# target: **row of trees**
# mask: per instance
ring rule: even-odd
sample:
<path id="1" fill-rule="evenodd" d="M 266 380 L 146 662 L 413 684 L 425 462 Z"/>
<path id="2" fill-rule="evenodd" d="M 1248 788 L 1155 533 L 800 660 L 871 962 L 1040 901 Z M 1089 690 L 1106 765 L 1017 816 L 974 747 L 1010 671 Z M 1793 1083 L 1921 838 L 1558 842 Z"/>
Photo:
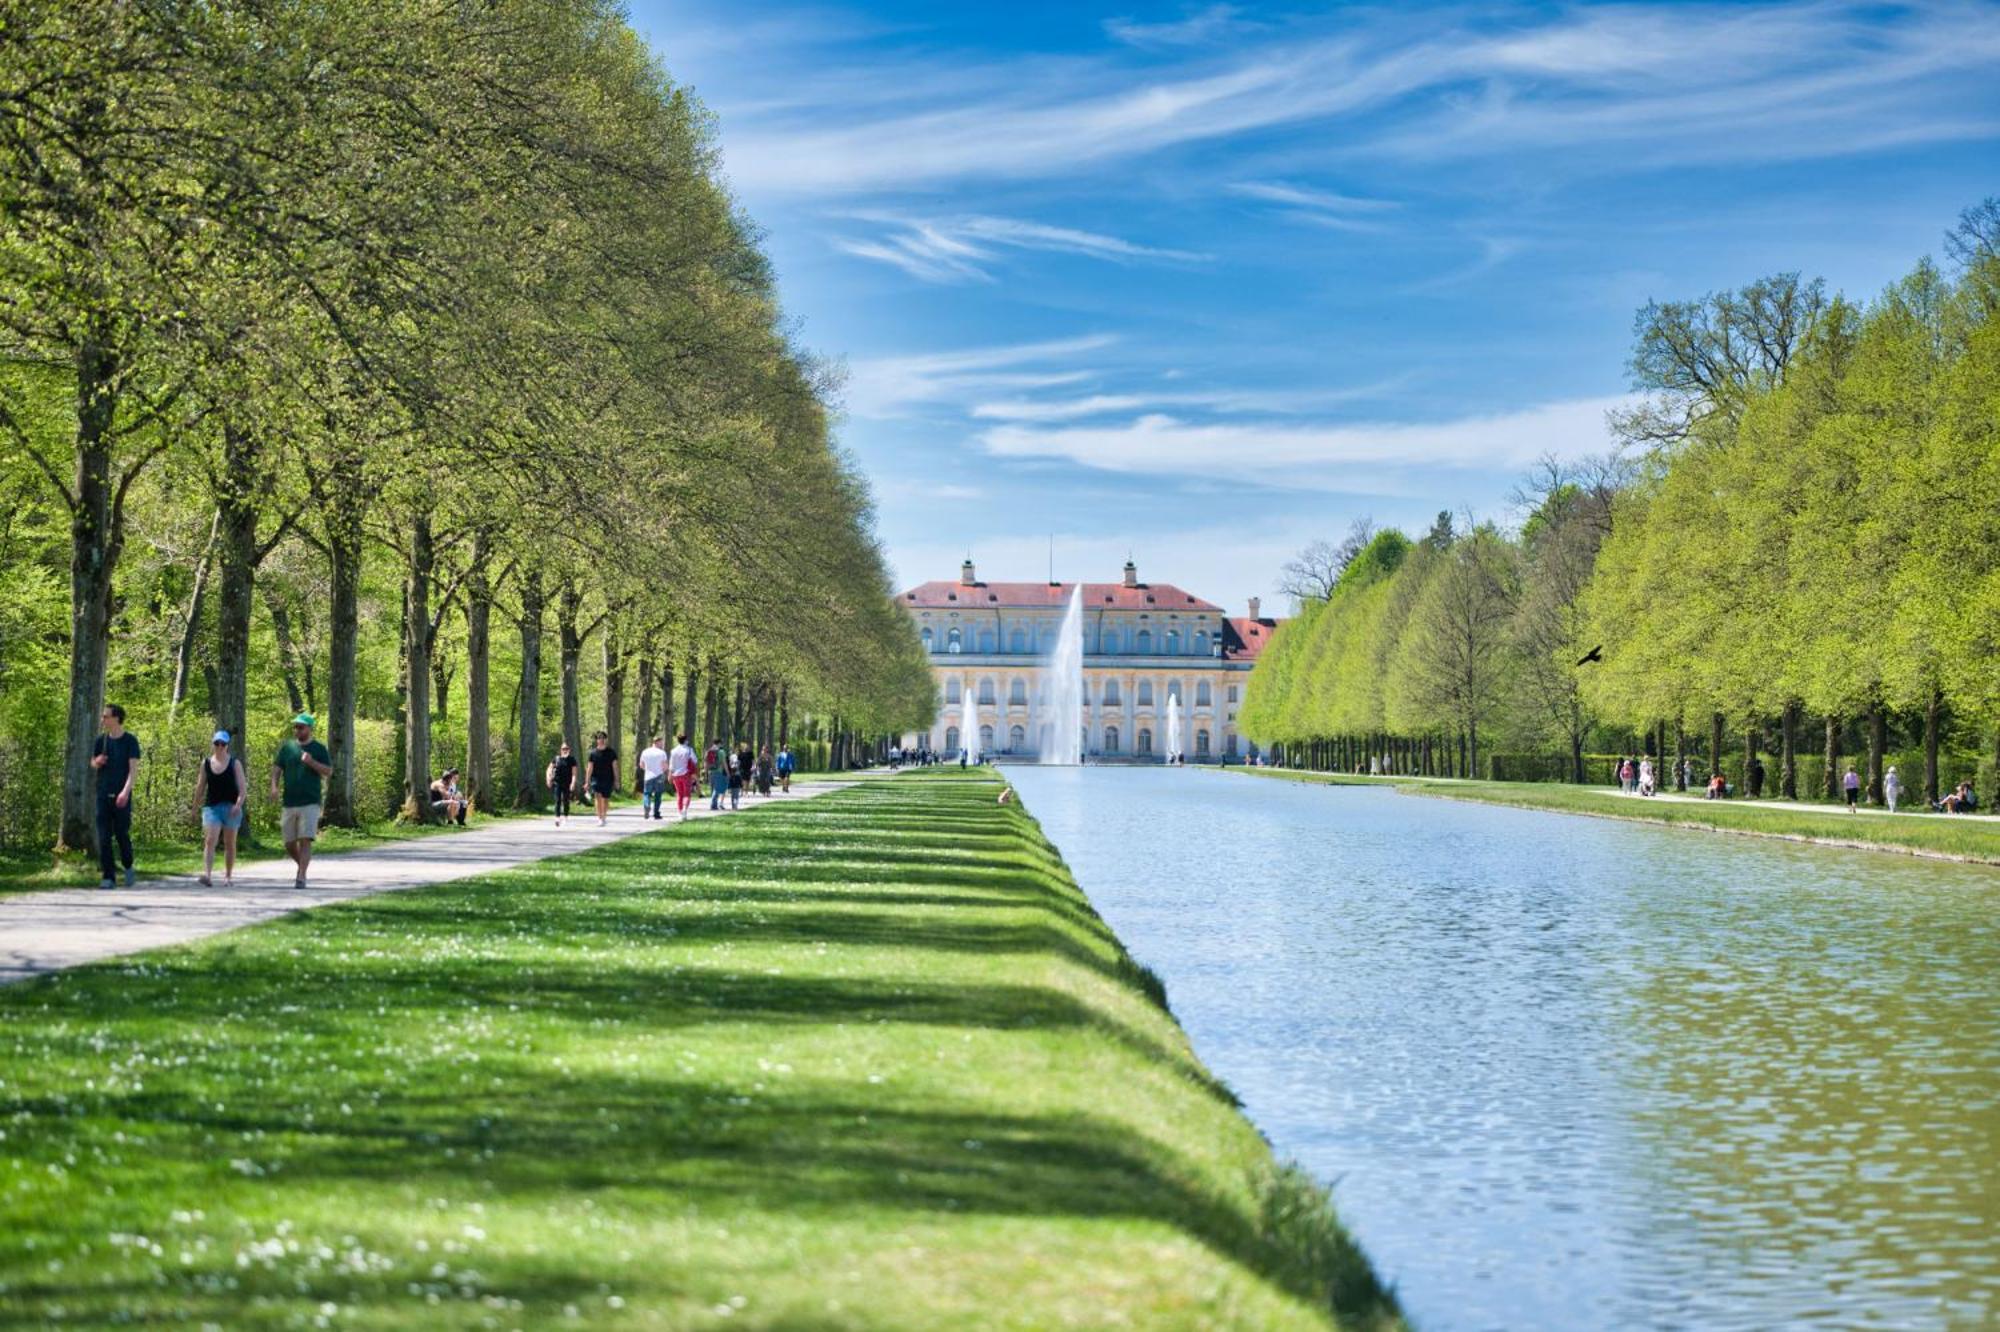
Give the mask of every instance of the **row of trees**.
<path id="1" fill-rule="evenodd" d="M 607 730 L 684 721 L 775 732 L 804 711 L 831 737 L 926 724 L 934 694 L 915 635 L 890 600 L 865 484 L 830 439 L 828 372 L 790 341 L 758 237 L 721 183 L 707 114 L 664 74 L 609 0 L 502 0 L 470 7 L 417 0 L 250 0 L 193 6 L 98 0 L 23 0 L 0 26 L 0 551 L 0 777 L 34 782 L 37 736 L 61 735 L 60 841 L 81 846 L 89 834 L 88 754 L 108 682 L 167 738 L 192 714 L 242 739 L 251 721 L 304 705 L 322 711 L 334 763 L 328 817 L 357 820 L 357 725 L 393 723 L 402 799 L 412 812 L 441 757 L 437 726 L 451 725 L 473 795 L 484 804 L 539 798 L 546 654 L 554 658 L 561 733 L 582 743 L 585 674 L 597 674 Z M 508 736 L 494 735 L 495 659 L 514 672 Z"/>
<path id="2" fill-rule="evenodd" d="M 1362 754 L 1403 751 L 1405 767 L 1481 775 L 1556 775 L 1545 762 L 1480 763 L 1495 744 L 1562 756 L 1562 776 L 1582 782 L 1593 745 L 1679 758 L 1699 748 L 1706 766 L 1739 773 L 1772 749 L 1780 794 L 1833 793 L 1842 754 L 1862 750 L 1875 797 L 1898 735 L 1917 740 L 1924 791 L 1931 799 L 1983 760 L 2000 772 L 2000 288 L 2000 203 L 1968 210 L 1948 240 L 1950 270 L 1926 260 L 1874 301 L 1859 306 L 1791 273 L 1691 302 L 1650 305 L 1639 313 L 1632 369 L 1645 403 L 1612 422 L 1628 446 L 1612 457 L 1580 465 L 1548 462 L 1519 491 L 1519 530 L 1441 518 L 1422 540 L 1358 530 L 1345 545 L 1309 551 L 1287 571 L 1303 592 L 1301 614 L 1281 631 L 1252 676 L 1242 718 L 1247 732 L 1308 762 L 1346 765 Z M 1802 744 L 1819 750 L 1817 781 L 1802 780 Z"/>

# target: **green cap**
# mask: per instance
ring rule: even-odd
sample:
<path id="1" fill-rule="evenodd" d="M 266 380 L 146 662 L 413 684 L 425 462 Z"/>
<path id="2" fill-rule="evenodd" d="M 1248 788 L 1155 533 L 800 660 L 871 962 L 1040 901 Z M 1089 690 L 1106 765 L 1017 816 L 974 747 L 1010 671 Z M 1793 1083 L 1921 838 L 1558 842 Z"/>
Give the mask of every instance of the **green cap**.
<path id="1" fill-rule="evenodd" d="M 305 712 L 301 712 L 292 719 L 292 724 L 299 725 L 312 726 L 316 724 L 315 718 L 312 714 Z"/>

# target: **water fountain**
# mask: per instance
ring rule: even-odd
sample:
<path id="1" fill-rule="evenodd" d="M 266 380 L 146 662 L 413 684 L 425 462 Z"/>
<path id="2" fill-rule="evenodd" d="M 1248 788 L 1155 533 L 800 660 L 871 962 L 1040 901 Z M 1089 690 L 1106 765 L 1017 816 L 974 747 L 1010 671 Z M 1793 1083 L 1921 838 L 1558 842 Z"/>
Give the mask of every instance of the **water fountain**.
<path id="1" fill-rule="evenodd" d="M 1177 763 L 1183 755 L 1180 707 L 1178 695 L 1170 692 L 1167 700 L 1165 718 L 1165 731 L 1166 761 L 1170 764 Z"/>
<path id="2" fill-rule="evenodd" d="M 978 763 L 981 757 L 980 742 L 975 704 L 975 695 L 973 682 L 968 679 L 964 686 L 961 725 L 962 745 L 970 763 Z"/>
<path id="3" fill-rule="evenodd" d="M 1050 739 L 1038 758 L 1042 764 L 1075 766 L 1082 762 L 1081 734 L 1083 701 L 1082 586 L 1080 582 L 1074 586 L 1049 665 L 1047 732 Z"/>

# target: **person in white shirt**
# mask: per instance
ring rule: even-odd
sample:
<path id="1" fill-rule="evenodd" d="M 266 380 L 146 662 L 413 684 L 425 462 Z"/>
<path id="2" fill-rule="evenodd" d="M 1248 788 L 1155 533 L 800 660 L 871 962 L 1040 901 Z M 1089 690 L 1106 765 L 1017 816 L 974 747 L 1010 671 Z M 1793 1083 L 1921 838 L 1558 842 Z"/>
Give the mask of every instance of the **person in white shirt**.
<path id="1" fill-rule="evenodd" d="M 689 744 L 685 731 L 676 733 L 676 744 L 667 759 L 667 774 L 676 792 L 677 810 L 682 821 L 687 819 L 697 771 L 697 761 L 695 753 Z"/>
<path id="2" fill-rule="evenodd" d="M 642 818 L 657 819 L 663 818 L 662 809 L 669 755 L 662 746 L 664 737 L 655 735 L 651 744 L 638 756 L 643 776 Z"/>

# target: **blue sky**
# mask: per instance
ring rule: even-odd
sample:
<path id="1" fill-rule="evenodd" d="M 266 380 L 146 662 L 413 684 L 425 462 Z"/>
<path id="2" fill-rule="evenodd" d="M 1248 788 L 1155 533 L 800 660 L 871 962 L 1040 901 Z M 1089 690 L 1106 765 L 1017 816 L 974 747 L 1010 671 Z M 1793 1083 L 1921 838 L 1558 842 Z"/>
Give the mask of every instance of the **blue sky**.
<path id="1" fill-rule="evenodd" d="M 1416 6 L 865 2 L 797 5 L 746 0 L 633 0 L 633 22 L 717 117 L 726 174 L 767 238 L 801 343 L 847 366 L 842 438 L 874 480 L 882 536 L 899 583 L 951 576 L 968 551 L 989 579 L 1043 577 L 1053 535 L 1057 578 L 1111 579 L 1129 551 L 1149 579 L 1177 582 L 1233 609 L 1273 591 L 1282 561 L 1315 536 L 1338 537 L 1357 516 L 1420 529 L 1442 507 L 1508 521 L 1511 484 L 1538 455 L 1602 452 L 1604 412 L 1630 390 L 1624 368 L 1635 308 L 1797 268 L 1865 298 L 1935 250 L 1959 210 L 2000 189 L 2000 3 Z"/>

